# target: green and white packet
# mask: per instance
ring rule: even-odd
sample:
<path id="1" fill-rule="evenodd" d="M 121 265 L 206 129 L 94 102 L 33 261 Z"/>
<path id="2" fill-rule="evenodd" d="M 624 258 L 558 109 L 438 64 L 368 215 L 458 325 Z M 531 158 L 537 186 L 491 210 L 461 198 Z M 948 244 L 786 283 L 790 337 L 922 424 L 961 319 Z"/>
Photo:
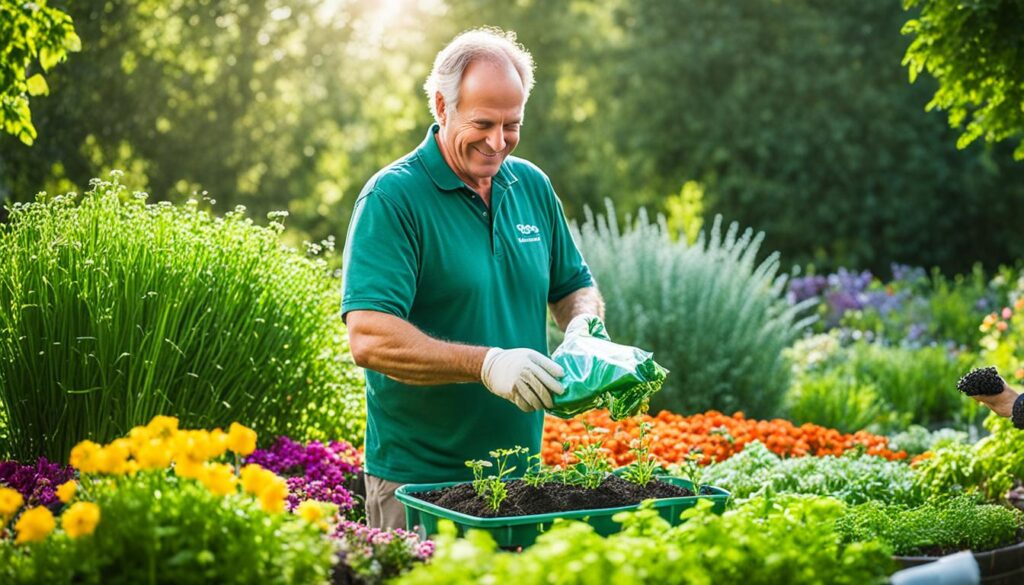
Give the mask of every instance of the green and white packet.
<path id="1" fill-rule="evenodd" d="M 620 420 L 647 410 L 650 397 L 662 387 L 668 371 L 654 361 L 652 353 L 635 347 L 618 344 L 611 341 L 601 320 L 595 317 L 584 320 L 587 326 L 570 327 L 562 343 L 550 357 L 564 369 L 566 375 L 560 380 L 565 390 L 562 395 L 552 395 L 554 407 L 546 411 L 561 418 L 569 418 L 596 408 L 608 408 L 613 420 Z"/>

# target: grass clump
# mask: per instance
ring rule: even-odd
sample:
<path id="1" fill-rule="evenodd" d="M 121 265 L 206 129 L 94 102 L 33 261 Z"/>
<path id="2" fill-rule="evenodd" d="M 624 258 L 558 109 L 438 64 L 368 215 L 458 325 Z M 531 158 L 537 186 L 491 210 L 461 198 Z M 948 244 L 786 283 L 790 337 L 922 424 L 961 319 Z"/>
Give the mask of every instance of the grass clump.
<path id="1" fill-rule="evenodd" d="M 240 208 L 219 218 L 200 208 L 199 202 L 147 204 L 145 193 L 127 194 L 115 171 L 109 181 L 95 180 L 86 195 L 38 196 L 35 202 L 10 208 L 9 224 L 0 226 L 0 370 L 0 411 L 6 414 L 8 456 L 25 460 L 40 455 L 63 461 L 78 440 L 106 441 L 159 414 L 177 415 L 185 426 L 211 428 L 242 420 L 267 438 L 283 433 L 298 438 L 358 439 L 363 419 L 362 386 L 348 353 L 344 327 L 339 314 L 340 288 L 323 259 L 304 256 L 280 244 L 280 219 L 273 216 L 269 227 L 257 226 Z"/>

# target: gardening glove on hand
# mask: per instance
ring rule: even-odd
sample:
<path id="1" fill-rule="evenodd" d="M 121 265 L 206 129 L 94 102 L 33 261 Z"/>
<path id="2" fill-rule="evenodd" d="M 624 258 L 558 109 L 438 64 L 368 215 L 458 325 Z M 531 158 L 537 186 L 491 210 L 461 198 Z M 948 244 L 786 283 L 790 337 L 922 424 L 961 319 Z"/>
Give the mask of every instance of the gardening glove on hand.
<path id="1" fill-rule="evenodd" d="M 481 379 L 489 391 L 498 396 L 512 402 L 524 412 L 529 412 L 553 407 L 552 394 L 562 394 L 565 390 L 557 379 L 564 376 L 564 369 L 542 354 L 532 349 L 522 348 L 507 350 L 495 347 L 490 349 L 486 354 L 481 371 Z"/>
<path id="2" fill-rule="evenodd" d="M 566 329 L 565 336 L 578 335 L 592 336 L 610 340 L 605 328 L 604 324 L 600 317 L 594 314 L 584 313 L 572 318 Z"/>

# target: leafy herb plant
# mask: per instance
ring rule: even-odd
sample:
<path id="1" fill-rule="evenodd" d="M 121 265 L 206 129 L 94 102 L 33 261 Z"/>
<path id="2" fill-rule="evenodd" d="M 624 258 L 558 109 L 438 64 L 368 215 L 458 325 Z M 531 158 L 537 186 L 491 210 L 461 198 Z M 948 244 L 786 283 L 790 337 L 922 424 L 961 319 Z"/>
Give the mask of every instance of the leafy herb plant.
<path id="1" fill-rule="evenodd" d="M 650 438 L 648 433 L 653 426 L 649 423 L 641 423 L 639 437 L 631 442 L 630 451 L 635 456 L 635 461 L 628 466 L 623 473 L 624 478 L 641 486 L 645 486 L 653 479 L 653 475 L 659 467 L 658 461 L 650 451 Z"/>

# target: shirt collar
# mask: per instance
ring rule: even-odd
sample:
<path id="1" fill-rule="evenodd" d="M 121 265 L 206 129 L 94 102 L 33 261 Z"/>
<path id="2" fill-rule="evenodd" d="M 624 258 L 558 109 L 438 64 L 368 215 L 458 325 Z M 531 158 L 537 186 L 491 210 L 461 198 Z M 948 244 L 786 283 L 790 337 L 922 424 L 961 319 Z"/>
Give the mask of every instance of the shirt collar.
<path id="1" fill-rule="evenodd" d="M 457 190 L 467 186 L 451 168 L 445 160 L 435 139 L 435 135 L 439 130 L 439 125 L 435 123 L 430 127 L 424 140 L 416 151 L 428 174 L 439 189 L 444 190 Z M 518 180 L 509 168 L 507 158 L 501 165 L 497 174 L 493 179 L 494 182 L 506 188 Z"/>

